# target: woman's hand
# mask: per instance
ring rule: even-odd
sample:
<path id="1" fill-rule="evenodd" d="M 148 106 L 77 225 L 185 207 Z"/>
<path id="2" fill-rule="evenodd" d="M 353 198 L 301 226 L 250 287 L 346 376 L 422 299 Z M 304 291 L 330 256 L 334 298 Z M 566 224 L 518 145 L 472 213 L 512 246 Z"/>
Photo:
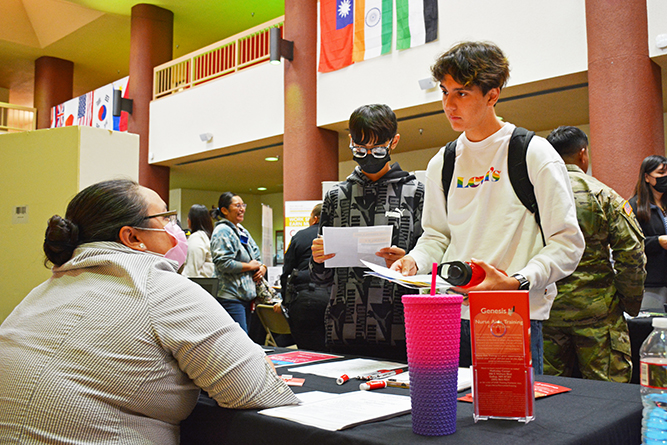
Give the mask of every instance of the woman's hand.
<path id="1" fill-rule="evenodd" d="M 416 263 L 414 259 L 408 255 L 406 255 L 399 259 L 394 262 L 393 263 L 390 268 L 391 270 L 399 272 L 404 276 L 411 276 L 417 274 L 417 267 Z"/>
<path id="2" fill-rule="evenodd" d="M 311 248 L 313 260 L 317 263 L 322 263 L 326 260 L 333 258 L 336 254 L 330 254 L 326 255 L 324 254 L 323 239 L 321 235 L 318 235 L 318 237 L 314 239 Z"/>
<path id="3" fill-rule="evenodd" d="M 260 265 L 253 275 L 253 280 L 256 282 L 260 281 L 265 275 L 267 271 L 267 266 L 263 264 L 260 263 Z M 252 261 L 256 261 L 258 264 L 259 262 L 255 260 Z"/>
<path id="4" fill-rule="evenodd" d="M 406 253 L 404 249 L 394 246 L 391 247 L 383 248 L 376 252 L 376 255 L 381 257 L 385 259 L 386 267 L 389 268 L 396 261 L 404 257 Z"/>

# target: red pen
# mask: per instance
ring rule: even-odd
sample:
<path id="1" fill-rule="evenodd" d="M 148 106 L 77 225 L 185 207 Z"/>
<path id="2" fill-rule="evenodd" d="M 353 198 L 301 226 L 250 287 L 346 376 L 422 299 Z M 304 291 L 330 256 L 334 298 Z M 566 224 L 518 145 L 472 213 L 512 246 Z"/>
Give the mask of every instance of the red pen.
<path id="1" fill-rule="evenodd" d="M 381 379 L 405 372 L 403 369 L 396 369 L 394 370 L 380 370 L 375 373 L 363 376 L 358 376 L 357 379 L 362 380 L 368 380 Z"/>
<path id="2" fill-rule="evenodd" d="M 360 384 L 360 390 L 366 390 L 381 389 L 386 387 L 387 385 L 387 381 L 381 380 L 371 380 L 371 381 L 364 383 Z"/>

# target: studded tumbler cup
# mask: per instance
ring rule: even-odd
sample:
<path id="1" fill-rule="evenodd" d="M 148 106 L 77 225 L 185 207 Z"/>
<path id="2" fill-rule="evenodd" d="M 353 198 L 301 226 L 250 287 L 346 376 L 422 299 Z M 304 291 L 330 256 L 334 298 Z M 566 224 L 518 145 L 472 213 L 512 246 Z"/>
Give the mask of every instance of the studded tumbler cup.
<path id="1" fill-rule="evenodd" d="M 460 329 L 460 316 L 462 295 L 403 295 L 402 300 L 404 308 L 412 410 L 412 427 L 415 434 L 434 436 L 451 434 L 456 431 L 456 414 Z"/>

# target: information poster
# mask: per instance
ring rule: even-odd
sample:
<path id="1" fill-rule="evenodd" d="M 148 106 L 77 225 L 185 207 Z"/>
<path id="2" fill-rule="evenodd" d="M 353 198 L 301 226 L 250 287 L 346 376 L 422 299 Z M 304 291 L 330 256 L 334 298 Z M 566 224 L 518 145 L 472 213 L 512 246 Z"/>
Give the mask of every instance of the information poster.
<path id="1" fill-rule="evenodd" d="M 530 316 L 528 291 L 480 291 L 469 294 L 472 344 L 474 411 L 475 420 L 493 418 L 501 418 L 522 420 L 527 422 L 533 419 L 533 404 L 534 398 L 530 335 Z"/>
<path id="2" fill-rule="evenodd" d="M 286 251 L 294 234 L 303 229 L 309 227 L 310 216 L 314 207 L 322 201 L 286 201 L 284 205 L 285 210 L 284 233 L 284 250 Z"/>

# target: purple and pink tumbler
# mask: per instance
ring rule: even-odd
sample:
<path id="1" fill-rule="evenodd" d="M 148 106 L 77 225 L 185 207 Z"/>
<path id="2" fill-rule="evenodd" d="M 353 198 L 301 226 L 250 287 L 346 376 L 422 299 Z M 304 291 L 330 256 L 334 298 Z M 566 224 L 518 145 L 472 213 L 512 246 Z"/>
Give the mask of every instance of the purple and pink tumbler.
<path id="1" fill-rule="evenodd" d="M 456 430 L 456 413 L 460 331 L 460 316 L 462 295 L 434 295 L 434 286 L 432 286 L 432 295 L 403 295 L 402 300 L 404 307 L 408 362 L 410 379 L 410 393 L 412 408 L 412 424 L 413 432 L 420 435 L 435 436 L 453 434 Z"/>

